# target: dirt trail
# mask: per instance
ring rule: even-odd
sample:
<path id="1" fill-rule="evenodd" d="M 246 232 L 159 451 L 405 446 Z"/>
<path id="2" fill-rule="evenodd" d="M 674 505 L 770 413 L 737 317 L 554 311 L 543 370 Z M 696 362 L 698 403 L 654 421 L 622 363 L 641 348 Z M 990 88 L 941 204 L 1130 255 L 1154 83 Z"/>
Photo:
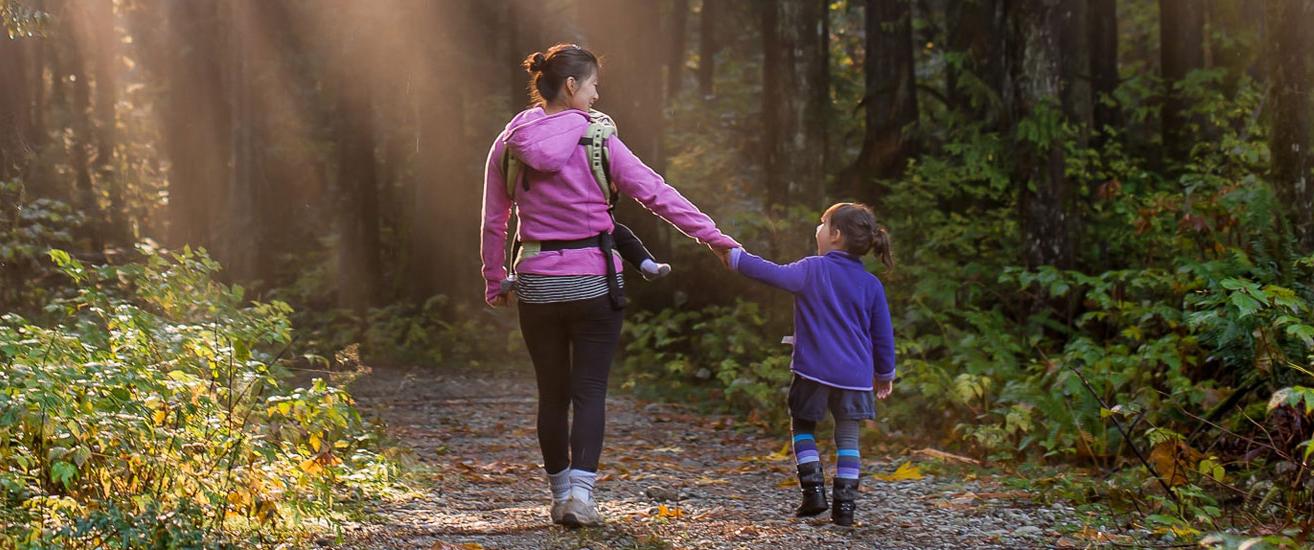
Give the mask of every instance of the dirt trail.
<path id="1" fill-rule="evenodd" d="M 378 369 L 354 383 L 351 389 L 367 415 L 381 420 L 391 435 L 411 448 L 418 459 L 435 470 L 434 478 L 418 497 L 374 506 L 369 523 L 346 525 L 347 546 L 354 548 L 664 548 L 1025 548 L 1067 546 L 1053 527 L 1073 520 L 1071 507 L 1035 505 L 1026 494 L 1003 490 L 987 479 L 968 481 L 931 476 L 905 481 L 881 481 L 871 476 L 895 471 L 891 457 L 864 457 L 864 480 L 855 529 L 839 529 L 827 523 L 828 514 L 809 521 L 789 517 L 796 500 L 791 458 L 780 453 L 783 439 L 736 426 L 732 418 L 702 415 L 668 404 L 644 404 L 624 395 L 609 398 L 607 436 L 597 497 L 608 524 L 603 528 L 571 530 L 551 525 L 547 515 L 548 496 L 534 432 L 535 390 L 528 371 L 518 376 L 392 368 Z"/>

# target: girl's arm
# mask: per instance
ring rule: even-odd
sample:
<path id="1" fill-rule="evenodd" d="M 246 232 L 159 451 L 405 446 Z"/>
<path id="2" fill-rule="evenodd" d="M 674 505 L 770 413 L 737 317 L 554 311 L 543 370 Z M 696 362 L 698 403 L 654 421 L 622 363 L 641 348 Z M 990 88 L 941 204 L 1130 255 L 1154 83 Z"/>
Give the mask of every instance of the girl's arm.
<path id="1" fill-rule="evenodd" d="M 727 249 L 739 247 L 738 243 L 718 230 L 714 222 L 676 190 L 665 182 L 663 178 L 637 158 L 616 135 L 606 140 L 609 149 L 610 171 L 612 179 L 620 191 L 633 198 L 654 213 L 690 237 L 716 248 Z"/>
<path id="2" fill-rule="evenodd" d="M 484 188 L 482 236 L 481 243 L 482 272 L 486 285 L 486 301 L 491 305 L 500 292 L 501 281 L 507 277 L 505 265 L 506 255 L 506 242 L 512 202 L 506 191 L 504 176 L 501 172 L 500 159 L 504 145 L 500 139 L 495 141 L 487 159 Z"/>
<path id="3" fill-rule="evenodd" d="M 889 381 L 894 380 L 896 373 L 894 337 L 890 313 L 884 291 L 883 286 L 878 284 L 875 298 L 872 305 L 870 335 L 873 347 L 873 354 L 875 374 L 875 379 L 879 381 Z"/>
<path id="4" fill-rule="evenodd" d="M 764 259 L 747 252 L 741 248 L 735 248 L 730 251 L 730 268 L 748 277 L 778 288 L 797 294 L 802 292 L 807 287 L 807 263 L 809 259 L 805 258 L 787 265 L 780 265 Z"/>

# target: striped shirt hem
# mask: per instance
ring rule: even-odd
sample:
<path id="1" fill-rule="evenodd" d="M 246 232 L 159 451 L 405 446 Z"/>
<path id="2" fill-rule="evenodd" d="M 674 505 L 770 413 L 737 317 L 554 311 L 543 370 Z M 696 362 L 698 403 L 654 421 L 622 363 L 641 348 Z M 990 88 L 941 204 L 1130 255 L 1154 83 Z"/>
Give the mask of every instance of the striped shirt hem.
<path id="1" fill-rule="evenodd" d="M 520 302 L 535 304 L 565 302 L 592 299 L 609 294 L 605 275 L 556 275 L 518 274 L 516 288 L 517 298 Z M 623 276 L 616 274 L 617 283 L 620 288 L 624 287 Z"/>

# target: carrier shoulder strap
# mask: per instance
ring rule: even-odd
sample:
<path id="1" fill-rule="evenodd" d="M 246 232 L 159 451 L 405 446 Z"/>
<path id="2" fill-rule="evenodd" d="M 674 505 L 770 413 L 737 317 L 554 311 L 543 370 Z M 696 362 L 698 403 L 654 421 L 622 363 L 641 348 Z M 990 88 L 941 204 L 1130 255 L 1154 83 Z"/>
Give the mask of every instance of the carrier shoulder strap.
<path id="1" fill-rule="evenodd" d="M 609 151 L 606 145 L 607 140 L 618 133 L 618 129 L 611 117 L 597 110 L 589 110 L 590 122 L 585 134 L 580 143 L 585 146 L 586 151 L 594 177 L 608 203 L 609 209 L 614 211 L 619 195 L 618 189 L 610 177 L 610 164 Z"/>

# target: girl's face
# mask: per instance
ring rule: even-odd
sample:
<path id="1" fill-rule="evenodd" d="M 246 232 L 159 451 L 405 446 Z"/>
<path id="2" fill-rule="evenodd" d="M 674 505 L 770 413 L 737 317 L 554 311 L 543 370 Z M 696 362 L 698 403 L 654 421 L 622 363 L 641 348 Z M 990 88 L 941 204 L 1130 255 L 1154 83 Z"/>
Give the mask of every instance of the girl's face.
<path id="1" fill-rule="evenodd" d="M 830 223 L 829 216 L 823 216 L 821 223 L 817 227 L 815 235 L 818 255 L 824 255 L 834 250 L 844 250 L 844 241 L 843 236 L 838 230 L 831 227 Z"/>
<path id="2" fill-rule="evenodd" d="M 565 85 L 565 98 L 568 108 L 584 111 L 589 111 L 598 99 L 598 71 L 594 70 L 592 74 L 582 80 L 572 77 L 567 78 Z"/>

